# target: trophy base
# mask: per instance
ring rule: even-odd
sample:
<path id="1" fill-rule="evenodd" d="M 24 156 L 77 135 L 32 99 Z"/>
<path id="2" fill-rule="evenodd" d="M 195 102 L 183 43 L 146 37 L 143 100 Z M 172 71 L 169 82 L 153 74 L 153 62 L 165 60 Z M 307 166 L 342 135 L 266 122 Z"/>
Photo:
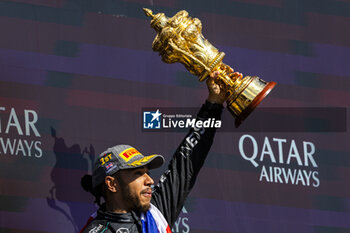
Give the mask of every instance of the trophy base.
<path id="1" fill-rule="evenodd" d="M 227 107 L 229 111 L 235 118 L 235 126 L 238 127 L 269 93 L 273 89 L 276 84 L 275 82 L 267 82 L 255 76 L 253 77 L 248 76 L 245 77 L 241 86 L 243 90 L 240 91 L 236 94 L 229 97 L 227 101 Z"/>

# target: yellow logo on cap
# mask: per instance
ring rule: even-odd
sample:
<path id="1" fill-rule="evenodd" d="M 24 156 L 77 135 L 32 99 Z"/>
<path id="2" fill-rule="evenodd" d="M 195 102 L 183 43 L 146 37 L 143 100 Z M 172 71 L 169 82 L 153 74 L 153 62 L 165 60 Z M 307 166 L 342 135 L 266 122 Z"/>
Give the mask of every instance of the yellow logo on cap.
<path id="1" fill-rule="evenodd" d="M 143 164 L 148 161 L 156 155 L 149 155 L 151 156 L 147 156 L 139 160 L 137 160 L 127 165 L 135 166 L 139 166 Z"/>
<path id="2" fill-rule="evenodd" d="M 105 154 L 101 159 L 100 157 L 100 161 L 101 165 L 103 165 L 107 162 L 113 158 L 111 157 L 112 155 L 110 152 L 109 154 Z"/>
<path id="3" fill-rule="evenodd" d="M 119 154 L 120 157 L 127 162 L 135 156 L 137 155 L 141 155 L 141 153 L 134 148 L 129 148 L 123 151 Z"/>

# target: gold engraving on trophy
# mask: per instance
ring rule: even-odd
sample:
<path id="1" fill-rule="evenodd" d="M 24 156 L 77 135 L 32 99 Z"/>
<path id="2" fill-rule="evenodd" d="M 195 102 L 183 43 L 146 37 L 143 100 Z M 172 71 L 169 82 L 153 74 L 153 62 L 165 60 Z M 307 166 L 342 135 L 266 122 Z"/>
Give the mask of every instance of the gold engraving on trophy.
<path id="1" fill-rule="evenodd" d="M 197 18 L 191 18 L 187 11 L 183 10 L 178 12 L 171 18 L 166 17 L 164 13 L 158 13 L 154 15 L 150 9 L 144 8 L 146 15 L 152 18 L 150 27 L 154 28 L 157 34 L 152 44 L 152 49 L 160 54 L 163 62 L 170 63 L 181 62 L 189 72 L 199 77 L 199 81 L 204 81 L 212 71 L 219 71 L 219 85 L 228 93 L 228 97 L 226 101 L 227 107 L 236 119 L 237 127 L 262 100 L 276 84 L 275 82 L 267 82 L 255 76 L 247 76 L 243 78 L 242 74 L 232 72 L 232 68 L 222 62 L 225 53 L 219 51 L 207 40 L 202 36 L 202 26 L 201 21 Z"/>

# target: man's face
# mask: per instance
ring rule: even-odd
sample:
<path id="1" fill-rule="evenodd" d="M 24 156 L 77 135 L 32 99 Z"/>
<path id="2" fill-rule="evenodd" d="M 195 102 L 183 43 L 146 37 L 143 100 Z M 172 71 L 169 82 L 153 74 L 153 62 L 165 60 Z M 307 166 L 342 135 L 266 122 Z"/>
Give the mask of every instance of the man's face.
<path id="1" fill-rule="evenodd" d="M 121 196 L 127 207 L 131 210 L 142 212 L 146 212 L 150 207 L 150 201 L 152 196 L 152 192 L 151 185 L 154 184 L 153 179 L 149 176 L 147 167 L 140 167 L 140 168 L 121 170 L 119 173 L 118 181 L 120 186 Z"/>

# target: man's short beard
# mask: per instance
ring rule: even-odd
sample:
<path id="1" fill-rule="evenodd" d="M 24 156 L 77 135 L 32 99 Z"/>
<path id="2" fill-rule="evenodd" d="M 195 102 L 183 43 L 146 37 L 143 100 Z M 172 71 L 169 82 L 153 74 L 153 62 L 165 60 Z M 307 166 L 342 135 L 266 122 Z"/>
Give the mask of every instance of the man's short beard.
<path id="1" fill-rule="evenodd" d="M 142 205 L 140 200 L 138 196 L 133 195 L 130 190 L 128 185 L 126 184 L 120 179 L 118 181 L 121 187 L 121 192 L 123 199 L 127 204 L 131 210 L 141 213 L 147 212 L 150 208 L 150 203 L 143 205 Z"/>

